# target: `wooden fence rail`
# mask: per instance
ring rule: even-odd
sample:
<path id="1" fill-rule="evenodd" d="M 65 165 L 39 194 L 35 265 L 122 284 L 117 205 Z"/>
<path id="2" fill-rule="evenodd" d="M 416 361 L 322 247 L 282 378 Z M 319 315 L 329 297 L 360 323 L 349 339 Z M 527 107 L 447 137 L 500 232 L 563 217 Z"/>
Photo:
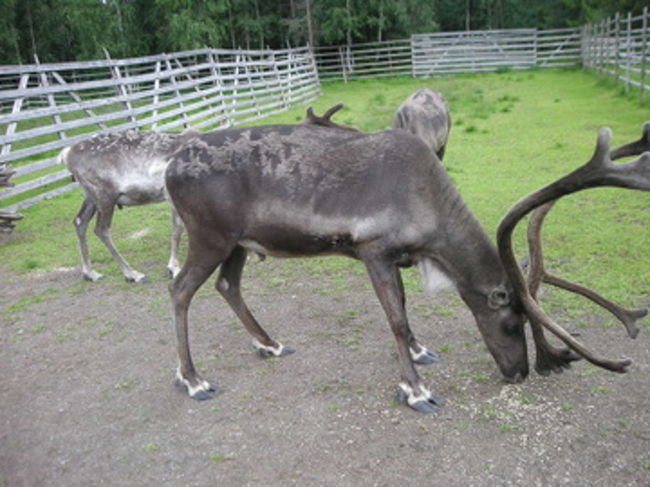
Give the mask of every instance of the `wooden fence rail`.
<path id="1" fill-rule="evenodd" d="M 295 104 L 315 99 L 320 94 L 320 86 L 313 55 L 309 48 L 268 51 L 206 49 L 139 58 L 114 60 L 107 55 L 107 59 L 88 62 L 0 66 L 0 154 L 0 174 L 11 174 L 18 184 L 0 190 L 0 228 L 8 228 L 8 224 L 3 227 L 1 217 L 43 199 L 72 189 L 76 184 L 69 181 L 67 170 L 57 164 L 57 155 L 62 147 L 88 138 L 98 132 L 108 133 L 133 128 L 154 128 L 160 130 L 180 130 L 184 128 L 208 129 L 232 126 L 259 119 L 288 108 Z"/>

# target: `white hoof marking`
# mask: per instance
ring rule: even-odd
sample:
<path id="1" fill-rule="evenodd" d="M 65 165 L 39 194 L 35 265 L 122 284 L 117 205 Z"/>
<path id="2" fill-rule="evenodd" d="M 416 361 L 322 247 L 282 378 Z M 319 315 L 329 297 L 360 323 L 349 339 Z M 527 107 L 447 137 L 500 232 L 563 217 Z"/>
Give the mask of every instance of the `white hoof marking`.
<path id="1" fill-rule="evenodd" d="M 419 360 L 422 356 L 426 356 L 428 351 L 427 349 L 421 346 L 419 346 L 423 349 L 419 352 L 416 352 L 414 348 L 413 347 L 409 347 L 410 355 L 413 361 L 415 361 Z"/>
<path id="2" fill-rule="evenodd" d="M 428 401 L 432 396 L 429 390 L 420 384 L 417 388 L 421 391 L 417 395 L 414 390 L 406 383 L 402 382 L 403 383 L 399 383 L 399 386 L 406 395 L 408 404 L 411 406 L 421 401 Z"/>
<path id="3" fill-rule="evenodd" d="M 284 346 L 279 343 L 277 347 L 273 347 L 264 345 L 260 343 L 257 339 L 253 339 L 252 345 L 258 350 L 272 354 L 277 357 L 281 356 L 284 350 Z"/>
<path id="4" fill-rule="evenodd" d="M 190 396 L 193 397 L 200 392 L 210 392 L 211 388 L 210 384 L 204 380 L 200 380 L 196 386 L 192 386 L 189 381 L 184 378 L 181 373 L 179 368 L 177 370 L 176 377 L 178 382 L 185 386 Z"/>

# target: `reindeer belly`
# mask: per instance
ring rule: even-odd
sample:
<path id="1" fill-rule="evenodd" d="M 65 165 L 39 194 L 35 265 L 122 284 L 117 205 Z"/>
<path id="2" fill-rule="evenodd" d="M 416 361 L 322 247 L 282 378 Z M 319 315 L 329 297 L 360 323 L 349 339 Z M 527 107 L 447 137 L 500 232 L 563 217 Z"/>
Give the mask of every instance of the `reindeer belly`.
<path id="1" fill-rule="evenodd" d="M 279 257 L 295 257 L 334 254 L 339 254 L 351 256 L 356 255 L 354 250 L 355 244 L 350 235 L 342 234 L 331 235 L 319 234 L 311 234 L 294 231 L 289 231 L 285 228 L 268 227 L 257 229 L 254 235 L 238 240 L 240 245 L 248 249 L 264 255 Z"/>
<path id="2" fill-rule="evenodd" d="M 254 216 L 247 222 L 246 229 L 239 241 L 239 245 L 262 254 L 282 257 L 339 254 L 355 257 L 357 246 L 390 233 L 387 229 L 394 226 L 394 216 L 389 212 L 379 212 L 375 214 L 363 216 L 323 215 L 304 208 L 290 208 L 283 204 L 281 208 L 266 207 L 263 211 L 253 211 Z M 397 231 L 401 233 L 405 228 L 401 227 Z"/>

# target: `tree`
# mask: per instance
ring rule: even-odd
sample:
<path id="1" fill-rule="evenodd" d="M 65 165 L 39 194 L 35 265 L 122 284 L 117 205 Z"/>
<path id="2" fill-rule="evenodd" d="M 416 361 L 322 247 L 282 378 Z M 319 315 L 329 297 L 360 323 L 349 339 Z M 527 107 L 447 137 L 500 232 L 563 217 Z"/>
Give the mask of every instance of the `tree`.
<path id="1" fill-rule="evenodd" d="M 17 64 L 21 62 L 21 53 L 19 43 L 19 35 L 16 26 L 16 0 L 2 0 L 2 8 L 3 14 L 0 18 L 0 63 L 9 64 Z"/>
<path id="2" fill-rule="evenodd" d="M 201 48 L 207 46 L 213 46 L 218 47 L 227 41 L 228 35 L 227 15 L 228 11 L 228 0 L 154 0 L 153 5 L 155 9 L 157 25 L 154 44 L 159 50 L 168 52 Z"/>

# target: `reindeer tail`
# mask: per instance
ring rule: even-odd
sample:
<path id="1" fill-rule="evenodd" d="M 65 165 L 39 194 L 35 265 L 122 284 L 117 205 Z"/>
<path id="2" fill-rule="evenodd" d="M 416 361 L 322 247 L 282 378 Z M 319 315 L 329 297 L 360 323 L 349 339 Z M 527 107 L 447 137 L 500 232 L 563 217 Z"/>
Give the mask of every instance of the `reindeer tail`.
<path id="1" fill-rule="evenodd" d="M 71 149 L 71 145 L 62 149 L 57 158 L 57 163 L 65 165 L 67 169 L 68 167 L 68 155 Z M 75 181 L 74 175 L 71 175 L 72 182 L 73 181 Z"/>

